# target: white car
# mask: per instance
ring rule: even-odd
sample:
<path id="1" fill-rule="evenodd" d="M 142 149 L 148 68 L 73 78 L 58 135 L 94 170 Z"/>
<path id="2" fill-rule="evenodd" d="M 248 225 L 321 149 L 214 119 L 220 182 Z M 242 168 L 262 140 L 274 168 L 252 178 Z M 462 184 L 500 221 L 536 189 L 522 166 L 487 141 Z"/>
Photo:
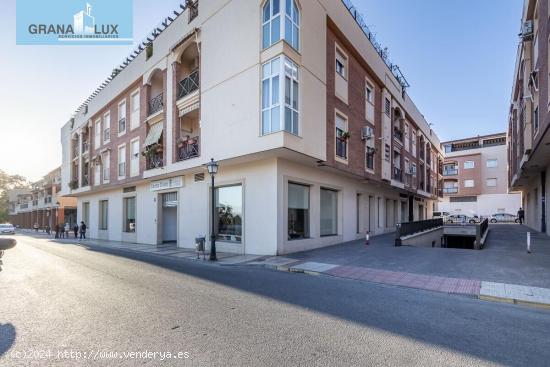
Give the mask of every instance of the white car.
<path id="1" fill-rule="evenodd" d="M 0 224 L 0 234 L 15 234 L 15 227 L 11 224 L 8 223 L 4 224 Z"/>

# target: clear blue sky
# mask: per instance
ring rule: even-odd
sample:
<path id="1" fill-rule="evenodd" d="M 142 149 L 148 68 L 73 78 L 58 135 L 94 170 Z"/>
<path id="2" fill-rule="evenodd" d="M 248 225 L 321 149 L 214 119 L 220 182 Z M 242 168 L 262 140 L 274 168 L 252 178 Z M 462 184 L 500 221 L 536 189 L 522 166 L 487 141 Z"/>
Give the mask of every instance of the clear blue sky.
<path id="1" fill-rule="evenodd" d="M 506 130 L 507 107 L 510 93 L 522 4 L 522 0 L 355 0 L 354 2 L 364 15 L 367 23 L 383 44 L 389 48 L 391 57 L 401 68 L 411 85 L 410 95 L 442 140 Z M 10 173 L 18 173 L 35 180 L 61 163 L 60 128 L 69 118 L 74 109 L 110 74 L 112 70 L 131 50 L 131 46 L 15 46 L 15 0 L 1 0 L 0 5 L 0 50 L 0 76 L 3 86 L 0 90 L 0 125 L 2 129 L 0 145 L 0 168 Z M 179 2 L 175 0 L 134 0 L 134 37 L 137 42 L 164 17 L 178 7 Z"/>

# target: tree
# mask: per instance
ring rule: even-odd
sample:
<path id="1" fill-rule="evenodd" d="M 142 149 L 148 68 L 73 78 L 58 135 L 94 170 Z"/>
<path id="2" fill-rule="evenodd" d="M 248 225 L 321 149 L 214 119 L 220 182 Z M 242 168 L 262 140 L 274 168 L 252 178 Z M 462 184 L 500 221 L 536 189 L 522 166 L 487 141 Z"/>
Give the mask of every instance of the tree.
<path id="1" fill-rule="evenodd" d="M 9 208 L 9 204 L 8 191 L 13 189 L 22 188 L 29 188 L 30 184 L 28 180 L 22 176 L 18 175 L 10 175 L 0 169 L 0 223 L 8 220 Z"/>

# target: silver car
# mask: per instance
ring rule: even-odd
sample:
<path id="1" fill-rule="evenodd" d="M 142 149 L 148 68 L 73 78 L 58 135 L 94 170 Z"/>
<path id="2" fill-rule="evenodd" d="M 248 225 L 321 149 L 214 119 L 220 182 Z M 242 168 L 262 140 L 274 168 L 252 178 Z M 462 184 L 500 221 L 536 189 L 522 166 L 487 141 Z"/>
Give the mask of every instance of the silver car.
<path id="1" fill-rule="evenodd" d="M 15 234 L 15 227 L 11 224 L 8 223 L 4 224 L 0 224 L 0 234 Z"/>
<path id="2" fill-rule="evenodd" d="M 519 219 L 516 215 L 505 213 L 496 213 L 498 214 L 493 214 L 490 219 L 490 223 L 519 223 Z"/>

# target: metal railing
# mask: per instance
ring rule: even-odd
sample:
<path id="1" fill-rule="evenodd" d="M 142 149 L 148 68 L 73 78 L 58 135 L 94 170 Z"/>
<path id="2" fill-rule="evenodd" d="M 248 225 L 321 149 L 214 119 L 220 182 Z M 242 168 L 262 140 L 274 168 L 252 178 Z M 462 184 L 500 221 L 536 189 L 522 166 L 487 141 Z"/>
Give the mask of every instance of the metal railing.
<path id="1" fill-rule="evenodd" d="M 192 158 L 198 157 L 200 155 L 199 146 L 199 137 L 197 136 L 198 137 L 191 138 L 184 142 L 182 146 L 178 148 L 179 152 L 178 157 L 180 161 L 182 160 L 186 160 Z"/>
<path id="2" fill-rule="evenodd" d="M 448 188 L 443 188 L 443 193 L 446 194 L 451 194 L 458 193 L 458 187 L 446 187 Z"/>
<path id="3" fill-rule="evenodd" d="M 178 100 L 190 94 L 199 89 L 200 84 L 199 73 L 199 69 L 192 72 L 186 77 L 178 82 L 177 91 L 177 98 Z"/>
<path id="4" fill-rule="evenodd" d="M 403 133 L 402 131 L 398 129 L 394 129 L 394 139 L 395 137 L 398 141 L 402 142 L 403 140 Z"/>
<path id="5" fill-rule="evenodd" d="M 393 172 L 393 179 L 398 181 L 401 182 L 403 181 L 403 172 L 400 168 L 396 167 L 394 167 Z"/>
<path id="6" fill-rule="evenodd" d="M 419 221 L 409 222 L 397 224 L 396 230 L 396 234 L 395 245 L 400 246 L 402 237 L 426 231 L 432 229 L 436 228 L 443 227 L 443 218 L 432 219 Z"/>
<path id="7" fill-rule="evenodd" d="M 346 139 L 338 137 L 336 139 L 336 155 L 340 158 L 347 159 L 347 139 Z"/>
<path id="8" fill-rule="evenodd" d="M 458 169 L 444 169 L 443 172 L 443 176 L 449 176 L 458 175 Z"/>
<path id="9" fill-rule="evenodd" d="M 83 175 L 82 178 L 82 186 L 84 187 L 89 185 L 89 180 L 88 175 Z"/>
<path id="10" fill-rule="evenodd" d="M 83 141 L 82 144 L 82 153 L 84 153 L 88 152 L 89 148 L 89 143 L 87 141 Z"/>
<path id="11" fill-rule="evenodd" d="M 163 153 L 161 152 L 159 153 L 155 153 L 148 157 L 147 162 L 147 169 L 152 169 L 159 168 L 163 167 Z"/>
<path id="12" fill-rule="evenodd" d="M 124 117 L 120 119 L 119 118 L 118 127 L 118 132 L 120 133 L 126 131 L 126 118 Z"/>
<path id="13" fill-rule="evenodd" d="M 163 109 L 163 93 L 161 93 L 156 96 L 149 100 L 149 115 L 151 115 Z"/>

